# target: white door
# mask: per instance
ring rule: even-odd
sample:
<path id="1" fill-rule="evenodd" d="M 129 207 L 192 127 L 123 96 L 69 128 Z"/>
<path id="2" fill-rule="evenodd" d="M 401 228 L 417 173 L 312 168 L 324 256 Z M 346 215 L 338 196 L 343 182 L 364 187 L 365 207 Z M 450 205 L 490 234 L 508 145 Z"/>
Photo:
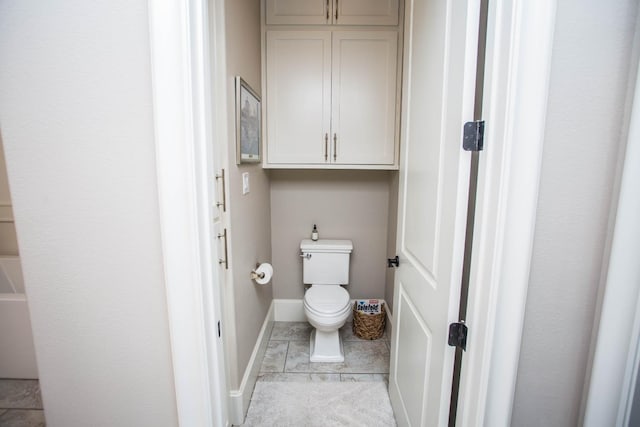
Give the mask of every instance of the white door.
<path id="1" fill-rule="evenodd" d="M 473 111 L 479 11 L 479 0 L 457 1 L 435 0 L 407 0 L 406 4 L 402 141 L 397 249 L 401 261 L 395 279 L 390 378 L 390 394 L 396 418 L 400 426 L 442 426 L 447 424 L 451 391 L 454 348 L 447 345 L 448 323 L 457 321 L 466 219 L 470 154 L 461 150 L 463 122 L 473 120 Z"/>
<path id="2" fill-rule="evenodd" d="M 396 122 L 397 52 L 397 31 L 337 31 L 333 33 L 332 50 L 332 130 L 331 143 L 332 163 L 348 164 L 392 165 L 395 161 Z"/>

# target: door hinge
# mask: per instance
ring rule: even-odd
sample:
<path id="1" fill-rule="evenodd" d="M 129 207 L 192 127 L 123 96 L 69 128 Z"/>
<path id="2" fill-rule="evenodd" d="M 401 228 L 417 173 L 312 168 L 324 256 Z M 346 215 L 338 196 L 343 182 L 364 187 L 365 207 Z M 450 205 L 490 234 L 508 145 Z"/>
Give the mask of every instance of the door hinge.
<path id="1" fill-rule="evenodd" d="M 221 337 L 221 323 L 219 320 L 217 323 L 218 337 Z"/>
<path id="2" fill-rule="evenodd" d="M 462 320 L 461 322 L 453 323 L 449 325 L 448 345 L 451 346 L 460 348 L 464 351 L 466 351 L 466 348 L 468 329 Z"/>
<path id="3" fill-rule="evenodd" d="M 467 122 L 464 124 L 463 133 L 463 149 L 466 151 L 483 151 L 484 130 L 484 126 L 485 122 L 482 120 L 477 120 L 479 121 Z"/>

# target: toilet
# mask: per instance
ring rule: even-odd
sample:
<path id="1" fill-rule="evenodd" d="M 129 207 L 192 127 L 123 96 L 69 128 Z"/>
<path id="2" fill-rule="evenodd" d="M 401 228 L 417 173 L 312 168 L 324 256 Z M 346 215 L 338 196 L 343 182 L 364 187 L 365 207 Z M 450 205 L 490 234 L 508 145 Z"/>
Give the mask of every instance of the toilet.
<path id="1" fill-rule="evenodd" d="M 347 285 L 349 280 L 349 261 L 353 246 L 351 240 L 321 240 L 313 241 L 309 239 L 301 240 L 300 248 L 303 261 L 303 283 L 312 285 L 306 291 L 304 297 L 304 311 L 307 319 L 314 328 L 310 338 L 310 362 L 344 362 L 344 354 L 339 331 L 348 318 L 351 310 L 351 301 L 348 293 L 342 285 Z"/>

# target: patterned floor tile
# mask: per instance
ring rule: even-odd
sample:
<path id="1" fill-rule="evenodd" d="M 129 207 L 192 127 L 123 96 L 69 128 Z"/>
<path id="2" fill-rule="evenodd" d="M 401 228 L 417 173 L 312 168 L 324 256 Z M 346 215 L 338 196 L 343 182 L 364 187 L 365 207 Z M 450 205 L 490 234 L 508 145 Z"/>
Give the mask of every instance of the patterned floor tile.
<path id="1" fill-rule="evenodd" d="M 271 340 L 277 340 L 300 341 L 308 340 L 312 329 L 312 326 L 307 322 L 275 322 L 271 335 Z"/>
<path id="2" fill-rule="evenodd" d="M 389 350 L 384 341 L 377 340 L 375 341 L 362 341 L 344 342 L 345 362 L 349 367 L 341 372 L 345 373 L 389 373 L 389 363 L 390 355 Z"/>
<path id="3" fill-rule="evenodd" d="M 44 412 L 41 410 L 12 409 L 0 415 L 0 425 L 4 427 L 43 427 L 46 425 L 45 421 Z"/>
<path id="4" fill-rule="evenodd" d="M 265 373 L 258 376 L 258 381 L 269 382 L 322 382 L 335 381 L 337 382 L 342 380 L 340 374 L 316 373 Z"/>
<path id="5" fill-rule="evenodd" d="M 340 329 L 340 334 L 343 341 L 353 341 L 362 340 L 359 338 L 353 333 L 352 328 L 352 322 L 348 322 L 341 328 Z"/>
<path id="6" fill-rule="evenodd" d="M 289 343 L 288 341 L 269 341 L 260 370 L 261 373 L 276 372 L 283 372 L 284 370 L 285 364 Z"/>
<path id="7" fill-rule="evenodd" d="M 384 382 L 388 384 L 388 374 L 354 374 L 344 373 L 340 375 L 341 381 L 346 382 Z"/>
<path id="8" fill-rule="evenodd" d="M 311 363 L 309 359 L 310 347 L 309 341 L 292 341 L 288 344 L 290 348 L 288 353 L 284 371 L 289 372 L 307 373 L 312 372 L 335 373 L 340 373 L 346 364 L 342 363 Z"/>
<path id="9" fill-rule="evenodd" d="M 0 382 L 0 408 L 7 409 L 42 409 L 42 404 L 38 380 L 25 380 L 3 379 Z"/>
<path id="10" fill-rule="evenodd" d="M 285 372 L 292 372 L 303 373 L 307 372 L 342 373 L 388 373 L 389 369 L 389 350 L 386 344 L 382 341 L 347 341 L 343 342 L 345 358 L 344 363 L 311 363 L 309 360 L 309 342 L 299 341 L 291 341 L 289 344 L 289 349 L 285 366 Z"/>

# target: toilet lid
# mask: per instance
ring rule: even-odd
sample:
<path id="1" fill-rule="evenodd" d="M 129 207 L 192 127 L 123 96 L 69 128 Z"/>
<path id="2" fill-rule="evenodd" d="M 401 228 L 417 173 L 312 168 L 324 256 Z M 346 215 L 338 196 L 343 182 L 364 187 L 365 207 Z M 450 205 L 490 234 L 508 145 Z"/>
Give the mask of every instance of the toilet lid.
<path id="1" fill-rule="evenodd" d="M 304 299 L 308 306 L 317 312 L 329 314 L 334 313 L 342 309 L 350 303 L 349 293 L 345 289 L 338 285 L 316 285 L 308 289 L 305 293 Z"/>

